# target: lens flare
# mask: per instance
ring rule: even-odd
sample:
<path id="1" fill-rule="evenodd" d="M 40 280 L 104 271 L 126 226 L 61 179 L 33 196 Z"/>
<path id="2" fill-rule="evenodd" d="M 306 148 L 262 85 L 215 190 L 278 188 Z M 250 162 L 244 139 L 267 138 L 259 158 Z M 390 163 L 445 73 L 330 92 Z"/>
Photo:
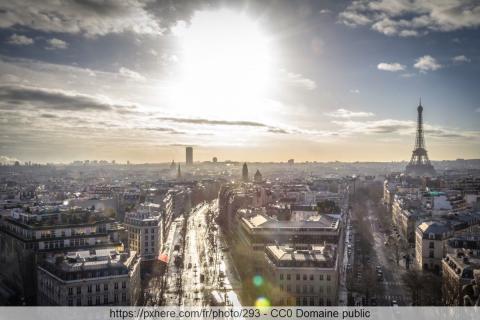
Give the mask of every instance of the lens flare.
<path id="1" fill-rule="evenodd" d="M 255 275 L 257 276 L 254 276 L 252 282 L 253 280 L 253 284 L 257 287 L 259 287 L 263 285 L 264 281 L 263 277 L 259 275 Z"/>
<path id="2" fill-rule="evenodd" d="M 270 300 L 265 297 L 258 297 L 255 303 L 256 308 L 257 307 L 270 307 L 271 305 Z"/>

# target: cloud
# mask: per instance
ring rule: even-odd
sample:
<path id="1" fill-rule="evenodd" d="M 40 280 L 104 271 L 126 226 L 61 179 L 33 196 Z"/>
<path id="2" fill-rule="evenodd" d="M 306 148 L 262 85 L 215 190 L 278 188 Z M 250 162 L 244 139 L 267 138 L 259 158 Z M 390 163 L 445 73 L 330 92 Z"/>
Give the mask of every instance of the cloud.
<path id="1" fill-rule="evenodd" d="M 411 134 L 411 130 L 415 128 L 415 121 L 408 121 L 389 119 L 383 119 L 385 120 L 367 121 L 354 121 L 350 120 L 342 121 L 334 121 L 332 122 L 342 127 L 341 134 L 376 134 L 401 133 L 406 131 Z"/>
<path id="2" fill-rule="evenodd" d="M 34 43 L 34 41 L 33 39 L 23 35 L 13 34 L 8 38 L 7 43 L 10 44 L 23 46 L 24 45 L 30 45 Z"/>
<path id="3" fill-rule="evenodd" d="M 267 131 L 271 133 L 280 134 L 288 134 L 291 133 L 286 130 L 281 128 L 269 128 Z"/>
<path id="4" fill-rule="evenodd" d="M 454 57 L 453 56 L 452 61 L 455 63 L 466 63 L 471 62 L 471 59 L 468 58 L 464 55 L 458 55 Z"/>
<path id="5" fill-rule="evenodd" d="M 303 75 L 285 71 L 286 70 L 281 70 L 282 78 L 283 76 L 283 81 L 289 85 L 302 88 L 308 90 L 312 90 L 316 89 L 317 85 L 316 85 L 315 81 L 312 80 L 303 76 Z"/>
<path id="6" fill-rule="evenodd" d="M 81 34 L 88 36 L 97 36 L 112 33 L 132 32 L 139 34 L 161 34 L 162 30 L 156 18 L 145 8 L 150 1 L 134 0 L 119 1 L 115 0 L 93 1 L 77 1 L 73 0 L 59 1 L 46 1 L 26 0 L 24 1 L 3 1 L 0 5 L 0 28 L 10 28 L 16 26 L 26 27 L 45 32 L 51 32 Z"/>
<path id="7" fill-rule="evenodd" d="M 350 93 L 359 94 L 360 92 L 360 90 L 358 89 L 350 89 L 349 91 Z"/>
<path id="8" fill-rule="evenodd" d="M 399 63 L 388 63 L 382 62 L 377 65 L 377 68 L 380 70 L 392 72 L 402 71 L 405 70 L 405 65 L 403 65 Z"/>
<path id="9" fill-rule="evenodd" d="M 339 13 L 338 20 L 345 25 L 353 27 L 362 26 L 368 26 L 373 30 L 389 36 L 399 36 L 403 37 L 422 36 L 434 31 L 439 32 L 446 32 L 469 28 L 475 28 L 480 26 L 480 3 L 474 1 L 452 0 L 448 1 L 426 0 L 376 0 L 372 1 L 368 0 L 357 0 L 350 3 L 345 10 Z"/>
<path id="10" fill-rule="evenodd" d="M 68 43 L 60 39 L 54 38 L 47 40 L 47 45 L 46 49 L 50 50 L 61 49 L 67 49 L 68 47 Z"/>
<path id="11" fill-rule="evenodd" d="M 436 59 L 429 55 L 425 55 L 417 59 L 415 64 L 413 66 L 423 72 L 430 71 L 434 71 L 438 69 L 442 68 L 442 65 L 437 62 Z"/>
<path id="12" fill-rule="evenodd" d="M 352 111 L 345 109 L 341 108 L 329 113 L 326 113 L 327 116 L 335 118 L 355 118 L 370 117 L 374 116 L 374 114 L 370 112 L 358 112 Z"/>
<path id="13" fill-rule="evenodd" d="M 165 117 L 157 117 L 157 119 L 161 120 L 174 122 L 179 123 L 196 124 L 211 125 L 215 125 L 238 126 L 242 126 L 263 127 L 270 127 L 267 125 L 262 123 L 250 121 L 239 121 L 217 120 L 213 120 L 197 118 L 185 118 Z"/>
<path id="14" fill-rule="evenodd" d="M 13 164 L 17 161 L 19 161 L 18 159 L 3 155 L 0 155 L 0 163 L 5 164 Z"/>
<path id="15" fill-rule="evenodd" d="M 414 136 L 416 129 L 416 122 L 409 120 L 383 119 L 384 120 L 364 121 L 354 121 L 350 120 L 340 121 L 340 120 L 332 122 L 341 127 L 339 134 L 345 136 L 364 134 L 366 135 L 381 134 L 385 135 L 390 134 L 402 136 Z M 467 131 L 445 128 L 440 126 L 428 124 L 424 124 L 424 131 L 427 138 L 429 137 L 443 139 L 467 139 L 465 140 L 478 139 L 480 136 L 480 131 Z"/>
<path id="16" fill-rule="evenodd" d="M 146 81 L 146 79 L 144 76 L 137 72 L 124 67 L 121 67 L 119 70 L 120 75 L 138 81 Z"/>
<path id="17" fill-rule="evenodd" d="M 176 130 L 176 129 L 165 127 L 148 127 L 144 128 L 141 128 L 148 131 L 155 131 L 164 133 L 177 134 L 186 134 L 186 132 Z"/>
<path id="18" fill-rule="evenodd" d="M 6 86 L 0 86 L 0 108 L 8 110 L 18 110 L 19 107 L 36 108 L 46 110 L 88 111 L 117 111 L 121 112 L 127 110 L 134 110 L 134 106 L 115 105 L 93 96 L 61 90 L 55 90 L 36 87 L 8 85 Z"/>
<path id="19" fill-rule="evenodd" d="M 282 128 L 273 126 L 258 122 L 250 121 L 243 121 L 217 120 L 197 118 L 188 118 L 166 117 L 157 117 L 156 120 L 166 121 L 184 124 L 202 125 L 217 126 L 238 126 L 249 127 L 266 128 L 266 131 L 270 133 L 283 134 L 288 134 L 294 132 L 301 133 L 301 130 L 289 130 Z"/>

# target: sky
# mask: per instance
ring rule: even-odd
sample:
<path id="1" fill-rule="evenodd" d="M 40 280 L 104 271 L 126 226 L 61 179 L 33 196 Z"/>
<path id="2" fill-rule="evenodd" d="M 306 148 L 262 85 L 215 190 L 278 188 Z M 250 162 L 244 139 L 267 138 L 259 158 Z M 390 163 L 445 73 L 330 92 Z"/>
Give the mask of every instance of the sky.
<path id="1" fill-rule="evenodd" d="M 65 162 L 90 159 L 135 163 L 185 161 L 185 146 L 193 146 L 195 160 L 275 161 L 392 161 L 409 160 L 414 145 L 416 110 L 420 97 L 424 108 L 425 137 L 430 160 L 480 158 L 480 2 L 473 0 L 276 1 L 151 1 L 147 0 L 25 1 L 0 1 L 0 161 Z"/>

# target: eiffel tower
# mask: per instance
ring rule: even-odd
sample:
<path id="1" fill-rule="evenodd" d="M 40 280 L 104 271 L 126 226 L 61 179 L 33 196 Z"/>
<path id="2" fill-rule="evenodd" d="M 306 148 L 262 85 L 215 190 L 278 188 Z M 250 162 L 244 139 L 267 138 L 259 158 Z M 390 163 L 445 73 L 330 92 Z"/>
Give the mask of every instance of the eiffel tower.
<path id="1" fill-rule="evenodd" d="M 410 162 L 409 163 L 406 168 L 406 174 L 413 176 L 433 176 L 436 174 L 434 168 L 431 164 L 429 159 L 425 145 L 424 135 L 423 128 L 423 118 L 422 116 L 423 108 L 421 104 L 421 98 L 419 104 L 417 108 L 418 115 L 417 124 L 417 130 L 416 134 L 415 145 Z"/>

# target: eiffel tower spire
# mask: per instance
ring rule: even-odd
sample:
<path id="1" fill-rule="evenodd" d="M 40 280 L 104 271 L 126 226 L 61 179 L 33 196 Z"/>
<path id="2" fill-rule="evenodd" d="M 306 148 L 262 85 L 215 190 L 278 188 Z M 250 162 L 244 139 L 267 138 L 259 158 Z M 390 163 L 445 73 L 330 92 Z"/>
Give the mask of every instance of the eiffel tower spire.
<path id="1" fill-rule="evenodd" d="M 425 143 L 423 125 L 423 107 L 421 103 L 421 97 L 417 109 L 418 116 L 417 117 L 417 128 L 416 132 L 415 145 L 410 162 L 409 163 L 406 168 L 406 173 L 410 175 L 417 176 L 431 176 L 435 175 L 435 171 L 433 166 L 431 165 L 426 148 Z"/>

